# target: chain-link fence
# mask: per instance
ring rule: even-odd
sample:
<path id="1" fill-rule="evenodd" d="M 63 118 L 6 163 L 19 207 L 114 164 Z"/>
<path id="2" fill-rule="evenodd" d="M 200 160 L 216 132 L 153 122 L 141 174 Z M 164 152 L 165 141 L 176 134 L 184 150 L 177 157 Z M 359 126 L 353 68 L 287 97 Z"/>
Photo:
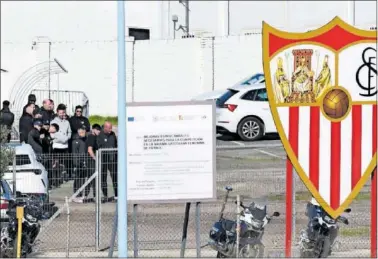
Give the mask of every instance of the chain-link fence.
<path id="1" fill-rule="evenodd" d="M 40 221 L 41 229 L 36 241 L 35 252 L 35 256 L 65 257 L 67 252 L 76 253 L 80 253 L 85 257 L 86 253 L 95 251 L 95 224 L 96 220 L 95 216 L 96 204 L 94 198 L 96 175 L 96 162 L 86 154 L 55 153 L 49 154 L 35 155 L 30 145 L 23 144 L 16 147 L 16 153 L 15 164 L 10 165 L 9 172 L 5 173 L 4 178 L 11 187 L 15 183 L 18 194 L 27 195 L 33 199 L 43 202 L 43 212 L 46 214 L 45 219 Z"/>
<path id="2" fill-rule="evenodd" d="M 271 150 L 261 153 L 252 150 L 241 152 L 236 150 L 232 151 L 223 151 L 220 146 L 217 150 L 218 159 L 217 184 L 217 202 L 201 204 L 197 207 L 192 203 L 189 221 L 185 255 L 189 257 L 215 257 L 216 253 L 206 246 L 212 224 L 217 221 L 221 208 L 226 186 L 232 186 L 233 188 L 225 214 L 227 218 L 236 220 L 236 207 L 234 203 L 237 194 L 241 195 L 245 203 L 256 201 L 261 204 L 266 204 L 270 214 L 276 211 L 280 212 L 281 216 L 272 220 L 266 228 L 263 240 L 265 247 L 265 257 L 284 257 L 285 253 L 286 200 L 286 173 L 284 165 L 284 153 L 282 148 L 276 148 L 276 153 Z M 128 226 L 128 248 L 130 256 L 147 257 L 180 257 L 185 210 L 185 204 L 144 204 L 142 205 L 129 205 Z M 337 243 L 331 256 L 354 257 L 366 257 L 370 255 L 370 181 L 351 205 L 352 214 L 348 215 L 350 224 L 346 226 L 341 224 Z M 292 244 L 292 253 L 293 257 L 299 257 L 299 249 L 298 245 L 300 231 L 306 228 L 308 221 L 305 211 L 307 202 L 311 200 L 311 195 L 298 176 L 295 174 L 294 188 L 295 198 L 293 213 L 294 224 Z M 116 210 L 116 205 L 112 203 L 100 203 L 100 232 L 98 245 L 100 249 L 107 249 L 111 241 L 111 235 L 114 225 L 114 214 Z M 110 198 L 113 194 L 110 164 L 117 161 L 106 158 L 107 162 L 99 162 L 99 171 L 109 174 L 106 178 L 103 174 L 102 179 L 107 179 L 108 185 L 102 183 L 102 187 L 108 186 Z M 101 150 L 102 157 L 114 156 L 115 150 Z M 101 168 L 104 163 L 107 169 Z M 224 164 L 229 165 L 224 170 Z M 118 246 L 115 242 L 115 251 Z M 201 223 L 196 226 L 196 221 Z M 226 161 L 230 158 L 234 161 Z"/>
<path id="3" fill-rule="evenodd" d="M 97 151 L 97 163 L 87 155 L 71 154 L 65 153 L 34 156 L 28 145 L 17 149 L 15 171 L 11 170 L 3 177 L 12 185 L 15 178 L 18 192 L 36 195 L 48 202 L 54 202 L 53 218 L 41 221 L 42 228 L 37 240 L 36 251 L 32 256 L 53 257 L 104 257 L 108 256 L 114 224 L 116 208 L 116 191 L 117 154 L 115 149 Z M 226 218 L 236 220 L 236 195 L 241 195 L 244 203 L 256 202 L 267 205 L 269 215 L 278 210 L 281 215 L 270 222 L 266 227 L 263 241 L 266 257 L 285 257 L 286 196 L 286 178 L 284 152 L 282 148 L 270 149 L 223 149 L 220 145 L 217 149 L 217 202 L 196 204 L 191 204 L 185 253 L 185 257 L 215 257 L 216 253 L 207 246 L 208 236 L 211 226 L 218 218 L 225 193 L 225 186 L 233 186 L 225 213 Z M 130 257 L 179 257 L 182 244 L 182 236 L 186 204 L 148 204 L 138 205 L 128 204 L 128 248 Z M 331 256 L 356 257 L 366 257 L 370 255 L 370 181 L 364 188 L 352 204 L 352 212 L 349 216 L 350 225 L 340 225 L 338 244 Z M 293 256 L 298 257 L 299 232 L 306 227 L 308 220 L 305 214 L 305 207 L 311 196 L 297 175 L 294 186 L 295 192 L 295 206 L 294 210 L 295 228 L 293 239 Z M 114 256 L 117 255 L 117 238 L 114 245 Z"/>

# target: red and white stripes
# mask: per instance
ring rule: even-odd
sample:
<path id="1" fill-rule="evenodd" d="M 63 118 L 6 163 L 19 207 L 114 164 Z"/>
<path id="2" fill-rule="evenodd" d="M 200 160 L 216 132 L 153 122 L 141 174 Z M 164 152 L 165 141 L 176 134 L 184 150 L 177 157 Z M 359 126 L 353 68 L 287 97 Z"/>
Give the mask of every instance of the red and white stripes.
<path id="1" fill-rule="evenodd" d="M 337 209 L 345 200 L 349 195 L 354 187 L 360 179 L 372 160 L 372 150 L 378 149 L 373 147 L 373 139 L 377 129 L 377 105 L 353 105 L 352 110 L 345 119 L 340 122 L 332 122 L 323 116 L 319 107 L 310 107 L 306 106 L 298 107 L 277 107 L 283 128 L 303 170 L 317 189 L 322 197 L 333 209 Z"/>

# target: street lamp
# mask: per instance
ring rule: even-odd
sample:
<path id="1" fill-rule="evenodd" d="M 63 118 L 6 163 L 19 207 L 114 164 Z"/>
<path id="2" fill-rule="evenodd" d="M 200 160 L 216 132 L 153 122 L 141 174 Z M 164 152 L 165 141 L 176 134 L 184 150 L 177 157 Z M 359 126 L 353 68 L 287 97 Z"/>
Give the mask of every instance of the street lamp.
<path id="1" fill-rule="evenodd" d="M 185 26 L 181 25 L 177 28 L 178 16 L 176 15 L 172 15 L 172 20 L 174 25 L 174 29 L 173 34 L 175 39 L 175 32 L 179 30 L 182 30 L 188 37 L 189 35 L 189 10 L 190 12 L 189 5 L 189 0 L 179 0 L 179 3 L 183 5 L 185 8 Z"/>
<path id="2" fill-rule="evenodd" d="M 176 36 L 176 31 L 182 30 L 182 31 L 188 35 L 187 26 L 178 25 L 180 26 L 177 29 L 178 16 L 176 15 L 172 15 L 172 19 L 174 27 L 173 28 L 173 36 L 175 40 Z"/>

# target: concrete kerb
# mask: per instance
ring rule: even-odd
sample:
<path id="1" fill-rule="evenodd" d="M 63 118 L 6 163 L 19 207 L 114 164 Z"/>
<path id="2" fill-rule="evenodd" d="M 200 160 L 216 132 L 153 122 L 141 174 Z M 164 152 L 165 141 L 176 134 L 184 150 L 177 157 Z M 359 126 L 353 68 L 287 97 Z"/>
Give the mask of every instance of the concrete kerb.
<path id="1" fill-rule="evenodd" d="M 282 144 L 255 144 L 253 145 L 238 146 L 232 145 L 219 145 L 215 148 L 218 150 L 228 150 L 251 149 L 267 148 L 282 147 Z"/>
<path id="2" fill-rule="evenodd" d="M 169 250 L 142 250 L 138 251 L 138 257 L 143 258 L 180 258 L 180 249 L 171 249 Z M 340 252 L 336 250 L 331 257 L 342 258 L 348 257 L 361 258 L 366 258 L 370 257 L 370 250 L 366 249 L 355 249 L 353 250 Z M 101 252 L 70 252 L 70 257 L 75 258 L 81 257 L 100 258 L 108 257 L 108 251 Z M 43 258 L 47 257 L 52 258 L 62 258 L 66 257 L 66 252 L 58 252 L 50 251 L 52 252 L 34 253 L 30 255 L 33 258 Z M 271 249 L 267 250 L 265 254 L 265 258 L 281 258 L 285 257 L 283 248 L 281 249 Z M 201 249 L 201 258 L 216 258 L 216 252 L 210 249 Z M 190 258 L 197 258 L 196 249 L 185 249 L 185 257 Z M 298 248 L 294 248 L 294 256 L 299 256 L 299 252 Z M 133 257 L 133 251 L 129 249 L 128 253 L 128 257 Z M 118 257 L 117 251 L 114 251 L 113 257 Z"/>
<path id="3" fill-rule="evenodd" d="M 180 258 L 180 249 L 173 249 L 171 250 L 142 250 L 138 251 L 138 257 L 145 258 L 167 258 L 165 257 L 174 258 Z M 108 251 L 101 252 L 70 252 L 70 257 L 76 258 L 81 257 L 101 258 L 108 257 Z M 34 253 L 30 256 L 34 258 L 47 257 L 52 258 L 56 257 L 61 258 L 67 257 L 65 252 L 58 252 L 50 251 L 52 252 Z M 208 258 L 212 258 L 216 257 L 216 252 L 208 249 L 201 251 L 201 257 Z M 196 249 L 185 249 L 185 257 L 193 258 L 197 258 Z M 134 253 L 133 250 L 128 250 L 128 257 L 134 257 Z M 118 252 L 114 250 L 113 257 L 118 257 Z"/>

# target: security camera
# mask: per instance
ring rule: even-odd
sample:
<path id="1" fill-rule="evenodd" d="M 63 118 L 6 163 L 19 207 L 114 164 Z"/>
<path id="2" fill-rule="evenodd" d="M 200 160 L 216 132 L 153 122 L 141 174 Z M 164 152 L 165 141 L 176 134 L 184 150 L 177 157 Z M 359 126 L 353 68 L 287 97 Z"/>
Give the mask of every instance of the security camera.
<path id="1" fill-rule="evenodd" d="M 174 22 L 178 22 L 178 16 L 176 15 L 172 15 L 172 21 Z"/>

